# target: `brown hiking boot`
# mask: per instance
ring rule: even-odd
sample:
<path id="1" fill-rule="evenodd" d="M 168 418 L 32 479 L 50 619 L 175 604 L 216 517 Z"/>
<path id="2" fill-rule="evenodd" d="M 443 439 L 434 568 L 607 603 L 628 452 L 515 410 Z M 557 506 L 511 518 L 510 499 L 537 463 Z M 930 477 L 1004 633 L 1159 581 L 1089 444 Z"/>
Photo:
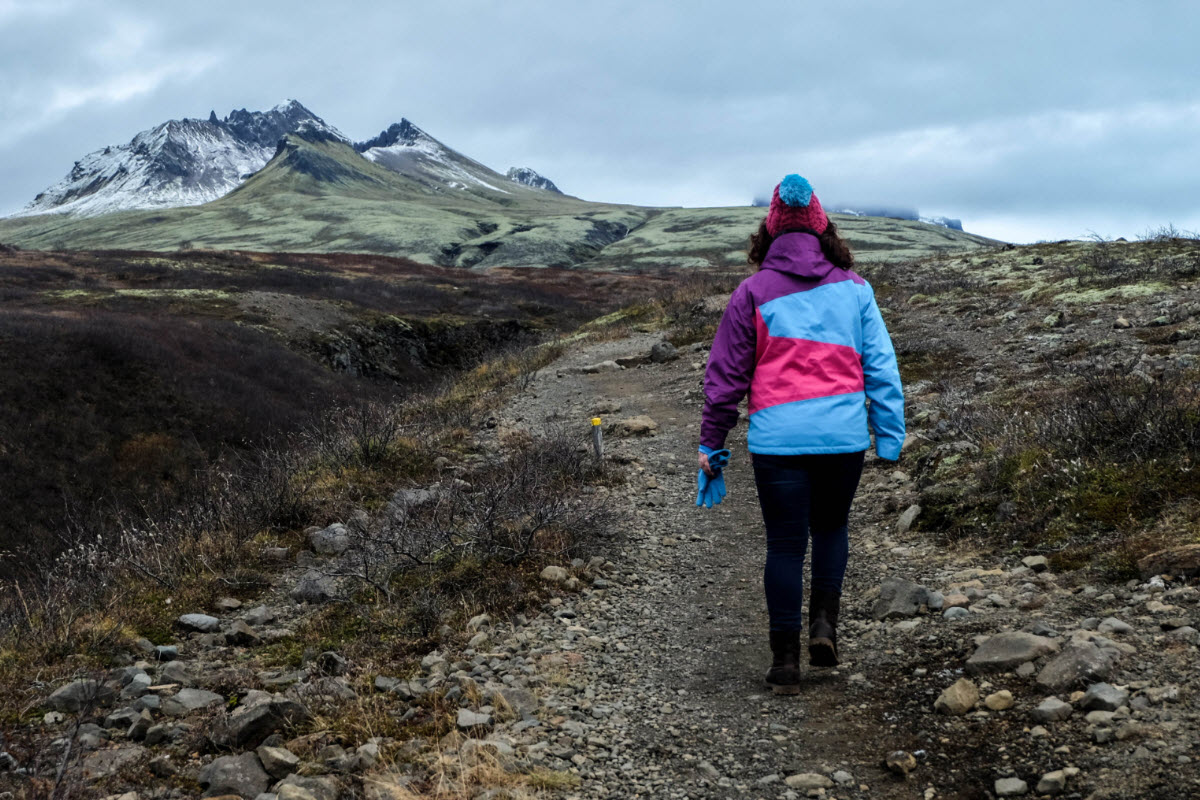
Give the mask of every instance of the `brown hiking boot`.
<path id="1" fill-rule="evenodd" d="M 809 647 L 810 665 L 820 667 L 833 667 L 839 664 L 837 645 L 837 625 L 840 603 L 840 594 L 834 591 L 813 589 L 810 593 L 810 616 Z"/>
<path id="2" fill-rule="evenodd" d="M 770 686 L 775 694 L 791 695 L 799 693 L 800 674 L 799 669 L 800 631 L 770 631 L 770 644 L 773 655 L 772 665 L 765 678 L 765 682 Z"/>

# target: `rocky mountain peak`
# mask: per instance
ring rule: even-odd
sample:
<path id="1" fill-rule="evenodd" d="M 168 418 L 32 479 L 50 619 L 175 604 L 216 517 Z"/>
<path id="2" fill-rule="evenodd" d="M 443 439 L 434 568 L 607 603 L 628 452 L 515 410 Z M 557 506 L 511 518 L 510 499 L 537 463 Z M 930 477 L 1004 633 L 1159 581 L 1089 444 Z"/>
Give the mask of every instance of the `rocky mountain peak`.
<path id="1" fill-rule="evenodd" d="M 508 170 L 506 177 L 511 181 L 534 188 L 541 189 L 561 194 L 562 193 L 554 183 L 530 168 L 526 167 L 513 167 Z"/>
<path id="2" fill-rule="evenodd" d="M 392 124 L 378 135 L 368 140 L 355 144 L 354 148 L 360 153 L 376 147 L 390 147 L 398 144 L 405 145 L 413 145 L 423 140 L 431 140 L 427 134 L 408 120 L 403 118 L 400 122 Z"/>
<path id="3" fill-rule="evenodd" d="M 244 108 L 232 111 L 220 123 L 238 138 L 245 142 L 260 146 L 273 148 L 284 134 L 297 130 L 303 122 L 315 122 L 325 126 L 323 121 L 296 100 L 288 100 L 265 112 L 248 111 Z M 215 114 L 210 116 L 211 123 Z"/>

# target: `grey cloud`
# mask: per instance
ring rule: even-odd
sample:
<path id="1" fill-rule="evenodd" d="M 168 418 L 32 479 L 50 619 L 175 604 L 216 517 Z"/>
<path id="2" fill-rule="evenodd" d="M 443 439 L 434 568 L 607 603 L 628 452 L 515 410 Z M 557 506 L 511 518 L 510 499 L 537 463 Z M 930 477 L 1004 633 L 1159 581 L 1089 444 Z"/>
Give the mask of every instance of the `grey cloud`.
<path id="1" fill-rule="evenodd" d="M 529 164 L 572 194 L 598 200 L 677 205 L 744 205 L 790 170 L 807 173 L 824 199 L 916 205 L 924 212 L 959 216 L 970 230 L 1015 238 L 1074 237 L 1091 229 L 1126 236 L 1163 221 L 1200 229 L 1200 146 L 1196 145 L 1200 14 L 1187 0 L 1142 5 L 1114 2 L 1020 2 L 982 7 L 947 2 L 808 4 L 789 2 L 507 2 L 295 4 L 218 1 L 201 5 L 116 2 L 24 14 L 0 13 L 0 33 L 17 45 L 1 52 L 0 127 L 0 213 L 13 210 L 66 172 L 74 158 L 167 118 L 270 106 L 294 96 L 352 137 L 367 137 L 404 115 L 452 146 L 498 169 Z M 76 107 L 43 117 L 42 110 L 62 87 L 120 86 L 121 77 L 146 86 L 122 99 L 119 91 L 86 95 Z M 122 24 L 149 32 L 121 47 Z"/>

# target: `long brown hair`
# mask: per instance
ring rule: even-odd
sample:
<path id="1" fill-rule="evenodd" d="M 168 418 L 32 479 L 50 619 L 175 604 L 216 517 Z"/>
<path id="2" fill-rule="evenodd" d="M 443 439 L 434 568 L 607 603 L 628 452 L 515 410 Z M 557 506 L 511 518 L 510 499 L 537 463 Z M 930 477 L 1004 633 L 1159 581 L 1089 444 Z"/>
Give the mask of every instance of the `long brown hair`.
<path id="1" fill-rule="evenodd" d="M 815 235 L 820 243 L 822 251 L 826 258 L 838 268 L 850 270 L 854 267 L 854 257 L 847 243 L 839 236 L 834 222 L 830 220 L 824 232 L 819 234 L 807 228 L 793 229 Z M 774 239 L 769 233 L 765 217 L 759 227 L 758 231 L 750 236 L 747 257 L 748 263 L 760 269 Z"/>

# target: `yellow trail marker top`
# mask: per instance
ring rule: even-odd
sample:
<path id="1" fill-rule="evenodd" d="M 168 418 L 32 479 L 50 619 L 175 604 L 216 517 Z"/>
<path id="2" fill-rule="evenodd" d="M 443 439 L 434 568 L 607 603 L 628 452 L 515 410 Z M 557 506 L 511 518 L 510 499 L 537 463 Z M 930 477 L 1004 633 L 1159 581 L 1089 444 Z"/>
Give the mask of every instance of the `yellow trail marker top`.
<path id="1" fill-rule="evenodd" d="M 601 418 L 597 417 L 596 418 L 592 418 L 591 422 L 592 426 L 600 426 L 602 423 Z"/>

